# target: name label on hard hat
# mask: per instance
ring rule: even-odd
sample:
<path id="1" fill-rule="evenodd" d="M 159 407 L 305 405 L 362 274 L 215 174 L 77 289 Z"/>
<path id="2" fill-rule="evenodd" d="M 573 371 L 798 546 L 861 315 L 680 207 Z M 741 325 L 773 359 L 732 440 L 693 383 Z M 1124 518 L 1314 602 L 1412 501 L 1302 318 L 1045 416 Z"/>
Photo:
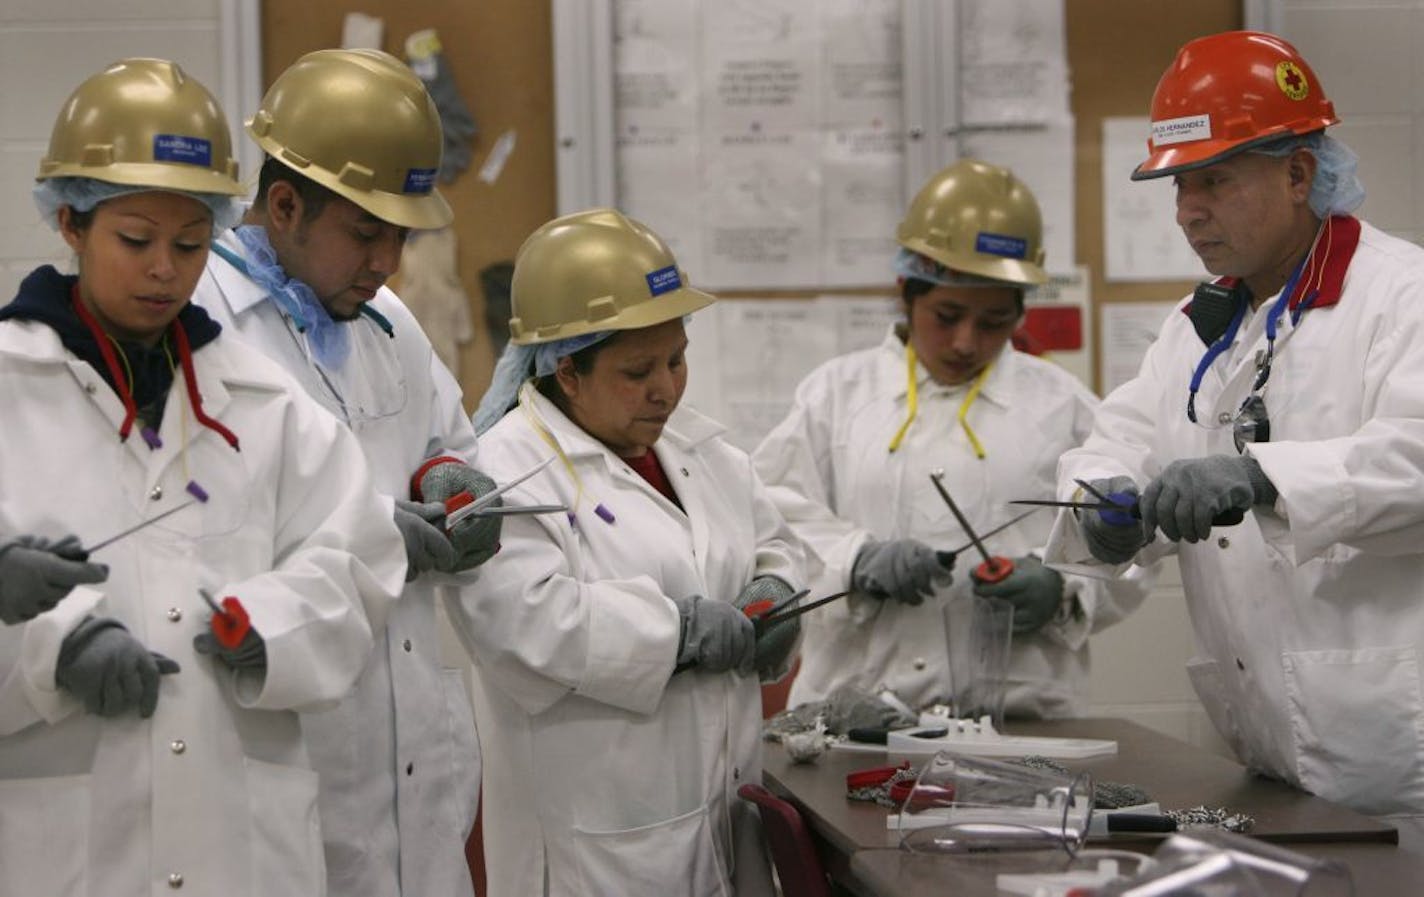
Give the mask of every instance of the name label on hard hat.
<path id="1" fill-rule="evenodd" d="M 682 284 L 681 278 L 676 266 L 668 266 L 651 272 L 646 275 L 646 279 L 651 295 L 656 296 L 680 288 Z"/>
<path id="2" fill-rule="evenodd" d="M 988 232 L 979 232 L 976 239 L 976 252 L 1019 259 L 1027 258 L 1027 241 L 1013 236 L 996 234 Z"/>
<path id="3" fill-rule="evenodd" d="M 408 169 L 402 193 L 411 194 L 429 194 L 434 188 L 437 169 L 432 168 Z"/>
<path id="4" fill-rule="evenodd" d="M 1212 138 L 1210 115 L 1202 114 L 1156 121 L 1151 122 L 1152 142 L 1155 147 Z"/>
<path id="5" fill-rule="evenodd" d="M 153 157 L 156 162 L 173 162 L 211 168 L 211 142 L 205 139 L 173 134 L 158 134 L 153 137 Z"/>

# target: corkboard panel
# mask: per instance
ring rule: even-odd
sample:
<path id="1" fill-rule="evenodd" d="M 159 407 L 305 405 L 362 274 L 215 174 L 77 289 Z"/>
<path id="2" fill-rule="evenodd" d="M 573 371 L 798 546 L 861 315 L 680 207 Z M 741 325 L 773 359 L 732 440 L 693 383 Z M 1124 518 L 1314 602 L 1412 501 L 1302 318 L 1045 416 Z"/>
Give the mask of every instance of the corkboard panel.
<path id="1" fill-rule="evenodd" d="M 1155 85 L 1181 45 L 1196 37 L 1242 27 L 1241 0 L 1198 0 L 1176 3 L 1135 0 L 1066 0 L 1066 34 L 1072 83 L 1071 108 L 1076 120 L 1075 155 L 1075 233 L 1078 261 L 1091 270 L 1091 295 L 1098 306 L 1117 301 L 1177 300 L 1186 294 L 1194 284 L 1181 281 L 1114 283 L 1104 282 L 1101 121 L 1106 117 L 1147 116 Z M 1100 320 L 1094 315 L 1095 345 L 1101 352 Z M 1094 364 L 1099 386 L 1102 381 L 1101 356 Z M 1143 153 L 1145 159 L 1147 136 L 1143 134 Z"/>
<path id="2" fill-rule="evenodd" d="M 556 214 L 553 103 L 554 99 L 551 3 L 547 0 L 483 0 L 459 3 L 444 0 L 305 0 L 262 0 L 263 88 L 300 56 L 313 50 L 339 46 L 346 12 L 360 12 L 384 20 L 384 50 L 403 58 L 404 41 L 410 33 L 430 27 L 437 30 L 461 94 L 479 125 L 472 165 L 455 183 L 439 187 L 455 211 L 455 228 L 459 243 L 459 276 L 470 300 L 476 338 L 462 349 L 460 376 L 467 408 L 472 410 L 487 385 L 494 361 L 484 326 L 484 300 L 478 273 L 493 262 L 511 261 L 525 236 Z M 475 176 L 499 136 L 510 129 L 516 133 L 516 146 L 497 181 L 489 185 Z"/>
<path id="3" fill-rule="evenodd" d="M 443 191 L 456 210 L 460 277 L 471 300 L 477 338 L 461 354 L 461 381 L 471 408 L 486 387 L 493 360 L 483 323 L 484 307 L 478 272 L 493 262 L 511 259 L 525 236 L 556 213 L 551 6 L 548 0 L 488 0 L 457 4 L 442 0 L 382 0 L 282 2 L 263 0 L 263 71 L 266 83 L 306 51 L 339 45 L 343 18 L 348 11 L 362 12 L 385 20 L 385 49 L 398 55 L 409 32 L 432 26 L 438 29 L 461 92 L 480 126 L 472 169 Z M 1065 0 L 1072 110 L 1076 118 L 1075 221 L 1078 262 L 1090 266 L 1094 302 L 1176 300 L 1191 288 L 1190 282 L 1106 283 L 1103 279 L 1101 121 L 1106 116 L 1146 115 L 1155 83 L 1181 44 L 1197 36 L 1242 27 L 1241 0 L 1194 0 L 1188 3 L 1144 2 L 1140 0 Z M 517 133 L 517 147 L 496 184 L 483 184 L 474 175 L 498 136 L 511 128 Z M 744 295 L 798 298 L 822 292 L 745 291 L 723 294 L 731 300 Z"/>

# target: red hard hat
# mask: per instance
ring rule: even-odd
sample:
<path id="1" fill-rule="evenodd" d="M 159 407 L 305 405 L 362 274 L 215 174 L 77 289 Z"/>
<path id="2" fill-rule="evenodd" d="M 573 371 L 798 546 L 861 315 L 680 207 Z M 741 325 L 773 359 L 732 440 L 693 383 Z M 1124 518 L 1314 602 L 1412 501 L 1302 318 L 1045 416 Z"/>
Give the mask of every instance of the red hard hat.
<path id="1" fill-rule="evenodd" d="M 1132 180 L 1155 178 L 1209 165 L 1255 146 L 1287 136 L 1313 133 L 1339 121 L 1313 70 L 1291 44 L 1273 34 L 1235 30 L 1197 39 L 1184 45 L 1159 81 L 1151 103 L 1151 133 L 1148 158 L 1132 173 Z"/>

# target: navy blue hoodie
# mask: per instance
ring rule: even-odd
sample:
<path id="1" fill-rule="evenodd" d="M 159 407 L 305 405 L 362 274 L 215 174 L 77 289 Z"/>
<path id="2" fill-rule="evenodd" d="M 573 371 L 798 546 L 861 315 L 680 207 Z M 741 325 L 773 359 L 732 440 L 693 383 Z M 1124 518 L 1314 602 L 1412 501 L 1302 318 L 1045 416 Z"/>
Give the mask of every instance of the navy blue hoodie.
<path id="1" fill-rule="evenodd" d="M 23 280 L 14 301 L 0 309 L 0 320 L 31 320 L 40 322 L 55 330 L 65 348 L 97 370 L 117 393 L 122 394 L 90 330 L 74 311 L 71 299 L 77 276 L 60 274 L 53 266 L 45 265 L 34 270 Z M 114 339 L 113 344 L 118 354 L 128 361 L 124 374 L 132 377 L 131 390 L 140 417 L 147 426 L 156 429 L 160 424 L 165 403 L 172 381 L 176 351 L 169 346 L 169 338 L 167 334 L 153 348 L 129 341 Z M 178 314 L 177 323 L 183 327 L 193 351 L 215 339 L 222 328 L 200 307 L 189 302 Z"/>

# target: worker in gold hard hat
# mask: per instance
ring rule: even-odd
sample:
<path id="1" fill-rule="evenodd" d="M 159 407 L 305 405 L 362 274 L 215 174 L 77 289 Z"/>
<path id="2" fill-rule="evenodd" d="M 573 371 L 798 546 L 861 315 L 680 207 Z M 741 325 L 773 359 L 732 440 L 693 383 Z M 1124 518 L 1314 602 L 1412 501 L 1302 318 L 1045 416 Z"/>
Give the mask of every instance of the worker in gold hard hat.
<path id="1" fill-rule="evenodd" d="M 1088 442 L 1063 458 L 1059 490 L 1071 495 L 1076 477 L 1140 505 L 1140 519 L 1109 519 L 1095 511 L 1060 516 L 1050 557 L 1106 576 L 1132 560 L 1177 555 L 1199 652 L 1187 669 L 1207 715 L 1245 765 L 1362 812 L 1424 815 L 1424 739 L 1417 724 L 1424 707 L 1418 672 L 1424 653 L 1424 549 L 1424 450 L 1424 249 L 1376 229 L 1352 214 L 1364 199 L 1353 151 L 1325 130 L 1340 120 L 1322 82 L 1294 45 L 1270 33 L 1235 31 L 1201 37 L 1181 47 L 1153 92 L 1147 156 L 1133 178 L 1171 178 L 1176 189 L 1176 223 L 1214 280 L 1199 285 L 1167 318 L 1135 377 L 1106 398 Z"/>
<path id="2" fill-rule="evenodd" d="M 757 602 L 792 607 L 801 578 L 799 550 L 741 452 L 722 439 L 720 426 L 680 403 L 688 376 L 683 318 L 714 300 L 692 286 L 663 241 L 647 227 L 609 208 L 555 218 L 528 237 L 517 256 L 512 284 L 511 337 L 476 419 L 498 472 L 511 475 L 553 454 L 560 462 L 516 492 L 519 503 L 568 505 L 570 513 L 507 521 L 502 552 L 482 570 L 481 590 L 462 593 L 461 625 L 475 661 L 476 705 L 486 749 L 486 854 L 491 896 L 541 894 L 565 897 L 595 893 L 646 896 L 686 893 L 771 897 L 773 889 L 756 811 L 736 790 L 760 779 L 761 707 L 758 682 L 784 674 L 800 634 L 794 619 L 759 630 L 742 611 Z"/>
<path id="3" fill-rule="evenodd" d="M 403 544 L 353 439 L 273 365 L 189 302 L 215 230 L 235 221 L 240 188 L 226 120 L 209 91 L 168 60 L 124 59 L 81 83 L 62 106 L 39 170 L 34 198 L 76 256 L 77 275 L 42 266 L 25 278 L 14 301 L 0 309 L 0 370 L 6 426 L 0 429 L 0 533 L 34 533 L 47 543 L 20 546 L 102 572 L 49 594 L 44 607 L 0 631 L 0 893 L 57 895 L 183 893 L 295 897 L 326 893 L 315 824 L 316 776 L 309 767 L 296 711 L 324 706 L 348 691 L 367 662 L 373 631 L 400 588 Z M 17 548 L 5 546 L 0 561 L 8 590 Z"/>
<path id="4" fill-rule="evenodd" d="M 1013 608 L 1013 632 L 1004 697 L 1009 714 L 1052 717 L 1079 714 L 1085 709 L 1089 635 L 1135 608 L 1144 593 L 1140 583 L 1108 586 L 1080 577 L 1064 577 L 1038 561 L 1051 521 L 1047 515 L 1023 520 L 992 538 L 989 551 L 1014 559 L 1014 572 L 1001 582 L 980 582 L 970 572 L 980 559 L 958 565 L 948 551 L 970 541 L 929 480 L 935 472 L 977 531 L 987 531 L 1010 519 L 1012 498 L 1051 495 L 1058 455 L 1086 437 L 1097 399 L 1070 375 L 1051 363 L 1016 351 L 1009 339 L 1024 316 L 1024 291 L 1046 280 L 1040 209 L 1029 189 L 1007 169 L 966 158 L 935 174 L 913 199 L 895 236 L 901 248 L 895 260 L 904 317 L 877 347 L 830 360 L 800 383 L 791 411 L 754 452 L 757 469 L 782 512 L 826 566 L 819 592 L 854 591 L 850 599 L 809 617 L 800 670 L 791 688 L 790 705 L 823 700 L 845 687 L 872 695 L 887 687 L 912 708 L 955 703 L 967 675 L 950 672 L 968 658 L 951 656 L 946 606 L 973 593 L 1009 601 Z M 997 712 L 997 700 L 981 707 L 955 707 L 960 713 Z"/>
<path id="5" fill-rule="evenodd" d="M 246 126 L 265 154 L 255 201 L 242 226 L 220 236 L 195 297 L 212 315 L 270 356 L 356 435 L 406 543 L 409 581 L 357 689 L 338 707 L 302 720 L 315 765 L 322 775 L 321 809 L 331 891 L 352 897 L 473 893 L 463 848 L 478 802 L 479 752 L 465 694 L 457 673 L 441 666 L 436 603 L 440 588 L 464 583 L 499 547 L 499 518 L 470 517 L 447 529 L 444 502 L 466 492 L 477 498 L 495 487 L 475 466 L 476 444 L 457 385 L 410 311 L 388 287 L 410 231 L 449 226 L 453 212 L 434 186 L 443 146 L 439 115 L 422 82 L 404 63 L 378 50 L 318 50 L 302 57 L 277 77 Z"/>

